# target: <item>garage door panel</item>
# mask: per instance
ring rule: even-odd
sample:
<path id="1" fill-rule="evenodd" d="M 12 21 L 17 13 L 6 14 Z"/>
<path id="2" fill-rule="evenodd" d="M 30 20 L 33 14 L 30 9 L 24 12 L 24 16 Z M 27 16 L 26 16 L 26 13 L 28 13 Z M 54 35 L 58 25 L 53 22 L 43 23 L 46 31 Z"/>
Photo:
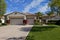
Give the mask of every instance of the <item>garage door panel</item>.
<path id="1" fill-rule="evenodd" d="M 10 22 L 10 24 L 14 25 L 18 25 L 23 24 L 23 18 L 14 18 L 16 19 L 11 19 Z"/>
<path id="2" fill-rule="evenodd" d="M 28 24 L 32 25 L 33 23 L 34 25 L 34 19 L 28 18 L 30 19 L 26 19 L 28 20 Z"/>

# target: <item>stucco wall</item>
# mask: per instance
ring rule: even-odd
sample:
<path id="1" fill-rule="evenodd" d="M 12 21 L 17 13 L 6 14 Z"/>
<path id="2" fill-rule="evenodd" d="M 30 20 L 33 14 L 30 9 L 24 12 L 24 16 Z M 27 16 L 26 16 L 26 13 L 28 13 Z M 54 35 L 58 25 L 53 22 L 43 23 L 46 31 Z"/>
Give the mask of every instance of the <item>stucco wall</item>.
<path id="1" fill-rule="evenodd" d="M 35 16 L 33 15 L 28 15 L 25 17 L 29 18 L 33 18 L 34 20 Z"/>

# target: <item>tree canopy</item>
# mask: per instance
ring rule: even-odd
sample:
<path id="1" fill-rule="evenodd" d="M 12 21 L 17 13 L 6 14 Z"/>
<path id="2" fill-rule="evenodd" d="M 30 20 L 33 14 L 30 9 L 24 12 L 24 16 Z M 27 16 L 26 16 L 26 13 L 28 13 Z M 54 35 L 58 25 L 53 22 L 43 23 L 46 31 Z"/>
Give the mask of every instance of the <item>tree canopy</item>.
<path id="1" fill-rule="evenodd" d="M 51 9 L 51 11 L 56 12 L 58 14 L 60 14 L 60 0 L 50 0 L 49 5 Z"/>
<path id="2" fill-rule="evenodd" d="M 0 0 L 0 16 L 4 15 L 4 14 L 6 11 L 6 5 L 5 0 Z"/>
<path id="3" fill-rule="evenodd" d="M 44 13 L 39 12 L 35 13 L 37 17 L 37 19 L 38 19 L 44 15 L 42 14 Z"/>
<path id="4" fill-rule="evenodd" d="M 54 16 L 54 13 L 51 11 L 50 11 L 46 13 L 48 16 Z"/>

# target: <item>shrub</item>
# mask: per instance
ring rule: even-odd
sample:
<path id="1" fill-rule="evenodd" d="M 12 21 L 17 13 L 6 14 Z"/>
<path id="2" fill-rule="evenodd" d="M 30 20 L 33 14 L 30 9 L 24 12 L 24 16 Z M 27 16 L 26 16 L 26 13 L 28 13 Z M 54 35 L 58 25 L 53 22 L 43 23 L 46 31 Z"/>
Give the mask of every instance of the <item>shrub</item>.
<path id="1" fill-rule="evenodd" d="M 2 23 L 2 25 L 8 25 L 6 23 Z"/>
<path id="2" fill-rule="evenodd" d="M 56 25 L 60 25 L 60 20 L 49 20 L 47 24 Z"/>
<path id="3" fill-rule="evenodd" d="M 60 21 L 59 19 L 56 23 L 56 25 L 60 25 Z"/>
<path id="4" fill-rule="evenodd" d="M 37 25 L 41 25 L 40 21 L 37 19 L 38 20 L 34 20 L 34 24 Z"/>
<path id="5" fill-rule="evenodd" d="M 0 23 L 2 23 L 1 19 L 0 18 Z"/>

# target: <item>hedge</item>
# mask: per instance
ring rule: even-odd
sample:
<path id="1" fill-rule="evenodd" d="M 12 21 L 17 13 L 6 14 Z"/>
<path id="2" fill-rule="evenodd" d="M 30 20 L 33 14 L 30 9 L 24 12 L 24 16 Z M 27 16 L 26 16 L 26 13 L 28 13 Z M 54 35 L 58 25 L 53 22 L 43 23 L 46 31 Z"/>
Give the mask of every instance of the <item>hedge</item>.
<path id="1" fill-rule="evenodd" d="M 60 20 L 49 20 L 47 24 L 51 24 L 60 25 Z"/>

